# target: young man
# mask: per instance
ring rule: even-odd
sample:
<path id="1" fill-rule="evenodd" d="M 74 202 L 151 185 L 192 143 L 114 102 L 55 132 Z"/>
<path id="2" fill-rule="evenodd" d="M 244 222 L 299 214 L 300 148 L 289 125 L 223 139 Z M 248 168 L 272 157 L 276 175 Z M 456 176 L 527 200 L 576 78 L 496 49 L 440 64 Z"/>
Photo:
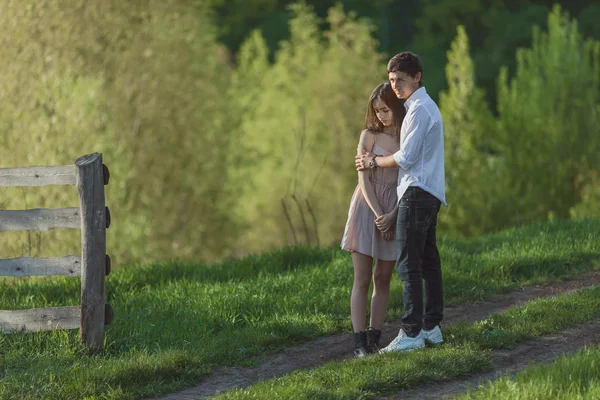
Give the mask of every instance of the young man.
<path id="1" fill-rule="evenodd" d="M 443 317 L 443 288 L 440 257 L 436 243 L 436 229 L 438 212 L 442 204 L 446 205 L 445 194 L 444 150 L 443 126 L 440 111 L 422 85 L 422 66 L 418 56 L 410 52 L 403 52 L 392 57 L 387 66 L 389 80 L 398 98 L 404 100 L 407 111 L 401 130 L 401 149 L 391 156 L 383 157 L 368 153 L 356 156 L 355 162 L 357 169 L 400 167 L 397 190 L 399 202 L 396 231 L 398 254 L 396 270 L 403 283 L 403 295 L 404 313 L 399 334 L 382 352 L 414 350 L 425 346 L 425 340 L 435 344 L 443 344 L 443 338 L 439 325 Z M 423 281 L 425 282 L 426 307 L 423 313 Z"/>

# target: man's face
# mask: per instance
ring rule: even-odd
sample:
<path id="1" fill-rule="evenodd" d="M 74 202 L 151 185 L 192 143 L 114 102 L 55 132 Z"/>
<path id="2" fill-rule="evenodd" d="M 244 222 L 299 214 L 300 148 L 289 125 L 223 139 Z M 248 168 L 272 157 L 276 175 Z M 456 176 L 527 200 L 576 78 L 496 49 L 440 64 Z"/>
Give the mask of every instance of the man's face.
<path id="1" fill-rule="evenodd" d="M 388 73 L 389 80 L 392 87 L 396 95 L 399 99 L 406 100 L 413 92 L 419 88 L 419 82 L 421 78 L 421 73 L 419 72 L 413 77 L 403 72 L 397 71 Z"/>

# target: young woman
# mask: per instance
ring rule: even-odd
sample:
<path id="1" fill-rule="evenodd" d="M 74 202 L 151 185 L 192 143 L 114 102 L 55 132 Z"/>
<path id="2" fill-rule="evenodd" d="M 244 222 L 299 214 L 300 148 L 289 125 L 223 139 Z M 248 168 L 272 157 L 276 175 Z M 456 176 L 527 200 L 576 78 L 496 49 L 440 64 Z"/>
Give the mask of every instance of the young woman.
<path id="1" fill-rule="evenodd" d="M 351 312 L 355 355 L 361 357 L 379 350 L 379 341 L 389 298 L 389 288 L 397 254 L 397 246 L 395 242 L 395 225 L 398 205 L 396 192 L 398 173 L 398 169 L 376 168 L 358 172 L 358 185 L 352 197 L 347 221 L 341 245 L 342 249 L 352 252 L 354 271 L 354 280 L 351 298 Z M 406 112 L 402 101 L 397 98 L 389 83 L 385 82 L 376 87 L 369 99 L 365 121 L 365 128 L 361 133 L 357 153 L 370 152 L 380 156 L 392 155 L 400 149 L 400 132 L 403 119 Z M 374 286 L 371 301 L 370 326 L 366 328 L 366 313 L 368 292 L 372 278 Z M 375 270 L 373 274 L 373 259 L 376 259 Z"/>

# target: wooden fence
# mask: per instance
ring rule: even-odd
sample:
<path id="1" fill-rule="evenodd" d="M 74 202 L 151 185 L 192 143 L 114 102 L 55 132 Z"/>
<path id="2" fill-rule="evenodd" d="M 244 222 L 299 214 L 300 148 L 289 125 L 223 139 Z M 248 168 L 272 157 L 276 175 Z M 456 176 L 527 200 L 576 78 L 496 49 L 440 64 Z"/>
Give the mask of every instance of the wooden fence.
<path id="1" fill-rule="evenodd" d="M 106 253 L 106 230 L 110 224 L 110 211 L 105 205 L 105 195 L 104 186 L 109 182 L 109 170 L 102 162 L 102 156 L 99 152 L 77 158 L 74 165 L 49 167 L 44 166 L 17 168 L 0 168 L 0 186 L 24 186 L 77 185 L 80 201 L 80 207 L 55 209 L 37 209 L 13 211 L 0 211 L 0 231 L 27 230 L 45 231 L 57 228 L 70 228 L 81 229 L 81 256 L 70 255 L 60 258 L 39 258 L 25 257 L 10 259 L 0 259 L 0 276 L 12 276 L 17 277 L 28 276 L 61 275 L 72 277 L 81 276 L 81 306 L 44 308 L 24 310 L 0 310 L 0 331 L 6 333 L 22 330 L 33 332 L 56 329 L 80 329 L 80 335 L 83 342 L 87 344 L 92 353 L 102 349 L 104 338 L 104 326 L 112 322 L 112 309 L 105 301 L 105 275 L 110 274 L 111 262 L 110 258 Z"/>

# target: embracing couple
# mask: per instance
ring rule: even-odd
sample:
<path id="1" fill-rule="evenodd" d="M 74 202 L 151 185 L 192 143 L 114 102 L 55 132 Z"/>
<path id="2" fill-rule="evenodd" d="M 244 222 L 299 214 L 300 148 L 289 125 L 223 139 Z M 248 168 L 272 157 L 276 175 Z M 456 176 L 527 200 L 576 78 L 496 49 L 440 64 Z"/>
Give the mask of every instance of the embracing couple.
<path id="1" fill-rule="evenodd" d="M 351 299 L 351 312 L 354 342 L 354 354 L 359 357 L 376 352 L 408 351 L 425 347 L 425 342 L 440 344 L 444 342 L 440 326 L 443 316 L 443 288 L 440 258 L 436 242 L 437 215 L 442 204 L 446 205 L 445 190 L 443 125 L 439 109 L 427 93 L 422 83 L 422 66 L 418 55 L 404 51 L 391 58 L 387 66 L 389 81 L 381 84 L 373 91 L 368 103 L 364 129 L 361 133 L 355 162 L 358 173 L 358 185 L 352 198 L 346 226 L 341 245 L 342 249 L 353 252 L 354 281 Z M 389 297 L 390 283 L 394 267 L 403 283 L 403 301 L 404 311 L 398 336 L 384 348 L 380 348 L 380 339 Z M 371 302 L 370 325 L 366 326 L 367 295 L 372 278 L 374 286 Z M 425 284 L 425 308 L 423 302 L 423 280 Z M 373 258 L 376 262 L 373 272 Z"/>

